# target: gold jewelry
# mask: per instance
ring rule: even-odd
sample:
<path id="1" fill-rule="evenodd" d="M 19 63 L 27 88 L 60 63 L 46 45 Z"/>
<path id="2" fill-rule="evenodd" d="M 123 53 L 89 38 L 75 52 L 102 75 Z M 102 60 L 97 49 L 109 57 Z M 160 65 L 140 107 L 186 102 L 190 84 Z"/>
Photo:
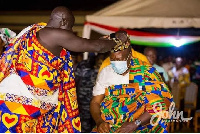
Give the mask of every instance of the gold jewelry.
<path id="1" fill-rule="evenodd" d="M 121 51 L 128 48 L 130 45 L 130 37 L 127 33 L 126 37 L 127 35 L 127 41 L 123 43 L 122 42 L 119 38 L 111 38 L 117 45 L 110 51 L 113 52 Z"/>
<path id="2" fill-rule="evenodd" d="M 130 52 L 129 55 L 126 60 L 128 63 L 128 60 L 130 56 L 130 54 L 132 59 L 132 52 Z M 129 65 L 127 67 L 129 68 L 131 64 L 131 59 L 130 60 Z"/>

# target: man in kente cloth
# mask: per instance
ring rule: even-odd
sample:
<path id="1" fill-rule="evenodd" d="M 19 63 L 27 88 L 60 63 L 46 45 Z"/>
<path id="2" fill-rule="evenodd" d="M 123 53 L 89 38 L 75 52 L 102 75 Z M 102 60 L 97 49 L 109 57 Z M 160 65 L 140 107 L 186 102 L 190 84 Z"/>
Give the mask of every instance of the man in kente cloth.
<path id="1" fill-rule="evenodd" d="M 36 133 L 68 132 L 73 133 L 80 132 L 81 127 L 79 113 L 78 109 L 76 92 L 73 69 L 72 68 L 72 59 L 69 51 L 80 52 L 102 52 L 110 51 L 117 43 L 113 40 L 100 40 L 102 39 L 93 40 L 85 39 L 77 36 L 73 33 L 72 29 L 75 19 L 71 11 L 64 7 L 56 7 L 52 12 L 49 20 L 47 24 L 43 23 L 34 24 L 24 29 L 8 46 L 0 59 L 0 132 L 3 133 L 7 132 Z"/>
<path id="2" fill-rule="evenodd" d="M 96 127 L 91 131 L 94 132 L 106 133 L 111 132 L 125 133 L 142 132 L 147 132 L 160 133 L 167 132 L 167 125 L 170 118 L 169 113 L 169 107 L 172 101 L 173 103 L 173 98 L 167 86 L 163 81 L 161 77 L 154 67 L 153 67 L 147 62 L 145 56 L 133 50 L 130 44 L 130 40 L 129 37 L 126 41 L 119 39 L 118 35 L 113 36 L 111 33 L 109 39 L 113 38 L 118 43 L 111 52 L 108 61 L 111 63 L 106 66 L 107 62 L 103 63 L 102 68 L 99 73 L 97 77 L 96 84 L 93 89 L 93 97 L 90 105 L 90 109 L 92 116 L 96 123 Z M 123 31 L 120 32 L 124 33 L 128 37 L 128 35 Z M 136 56 L 141 55 L 140 58 Z"/>

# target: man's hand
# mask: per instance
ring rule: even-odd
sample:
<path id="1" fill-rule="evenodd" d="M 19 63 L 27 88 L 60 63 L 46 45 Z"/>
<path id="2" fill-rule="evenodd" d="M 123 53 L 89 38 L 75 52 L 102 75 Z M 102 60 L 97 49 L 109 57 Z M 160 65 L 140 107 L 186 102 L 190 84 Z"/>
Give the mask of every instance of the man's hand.
<path id="1" fill-rule="evenodd" d="M 114 34 L 114 38 L 117 38 L 121 40 L 123 44 L 125 42 L 126 42 L 128 38 L 127 33 L 126 31 L 118 31 L 115 33 L 111 33 Z M 113 37 L 111 37 L 108 35 L 104 36 L 103 36 L 98 39 L 107 40 L 108 40 L 112 38 Z M 110 35 L 111 35 L 111 34 L 110 33 Z"/>
<path id="2" fill-rule="evenodd" d="M 98 133 L 109 133 L 110 128 L 109 123 L 105 122 L 102 122 L 98 125 L 97 126 Z"/>
<path id="3" fill-rule="evenodd" d="M 138 126 L 132 122 L 125 122 L 120 128 L 115 131 L 115 133 L 132 133 L 136 130 Z"/>
<path id="4" fill-rule="evenodd" d="M 123 43 L 127 41 L 128 38 L 127 33 L 126 31 L 118 31 L 115 33 L 115 37 L 121 40 Z"/>

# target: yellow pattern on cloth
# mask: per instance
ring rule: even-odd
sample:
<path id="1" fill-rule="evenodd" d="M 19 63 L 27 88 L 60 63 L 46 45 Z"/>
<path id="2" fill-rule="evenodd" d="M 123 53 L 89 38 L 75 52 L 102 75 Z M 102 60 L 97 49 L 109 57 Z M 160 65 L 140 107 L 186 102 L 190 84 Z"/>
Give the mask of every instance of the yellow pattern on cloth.
<path id="1" fill-rule="evenodd" d="M 114 132 L 121 127 L 123 123 L 127 121 L 130 122 L 136 119 L 146 111 L 153 116 L 157 115 L 161 115 L 165 112 L 167 112 L 170 105 L 173 100 L 173 98 L 166 84 L 163 82 L 161 77 L 154 67 L 151 66 L 147 63 L 136 58 L 131 59 L 131 66 L 129 74 L 129 84 L 112 85 L 105 89 L 105 97 L 100 106 L 101 113 L 101 117 L 104 121 L 109 123 L 111 127 L 110 132 Z M 160 133 L 167 132 L 167 123 L 164 116 L 159 121 L 157 125 L 153 126 L 152 124 L 148 124 L 143 126 L 138 127 L 135 132 L 158 132 Z M 97 132 L 96 126 L 91 132 Z"/>
<path id="2" fill-rule="evenodd" d="M 8 76 L 13 74 L 18 75 L 26 86 L 27 89 L 37 100 L 24 95 L 23 96 L 17 95 L 14 92 L 0 93 L 0 118 L 4 119 L 0 121 L 0 125 L 1 127 L 0 132 L 26 132 L 30 133 L 31 132 L 38 133 L 67 132 L 73 133 L 80 132 L 81 127 L 79 114 L 76 93 L 75 83 L 73 70 L 72 65 L 72 59 L 70 53 L 64 49 L 60 52 L 60 57 L 55 56 L 49 51 L 40 44 L 36 38 L 36 34 L 40 29 L 45 27 L 47 25 L 44 23 L 33 24 L 30 29 L 18 38 L 14 39 L 12 43 L 7 47 L 0 60 L 0 69 L 1 73 L 0 77 L 0 81 L 2 81 Z M 57 96 L 57 104 L 45 101 L 42 99 L 51 99 L 52 96 Z"/>

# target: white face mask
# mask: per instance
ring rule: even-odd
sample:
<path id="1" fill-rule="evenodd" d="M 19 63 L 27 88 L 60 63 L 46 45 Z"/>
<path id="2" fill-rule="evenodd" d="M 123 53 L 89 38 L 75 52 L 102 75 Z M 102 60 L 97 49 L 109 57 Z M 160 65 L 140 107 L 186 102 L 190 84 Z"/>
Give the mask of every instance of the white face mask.
<path id="1" fill-rule="evenodd" d="M 128 71 L 127 62 L 128 61 L 110 61 L 113 69 L 116 73 L 120 74 L 124 74 L 122 73 L 126 72 L 127 69 Z"/>

